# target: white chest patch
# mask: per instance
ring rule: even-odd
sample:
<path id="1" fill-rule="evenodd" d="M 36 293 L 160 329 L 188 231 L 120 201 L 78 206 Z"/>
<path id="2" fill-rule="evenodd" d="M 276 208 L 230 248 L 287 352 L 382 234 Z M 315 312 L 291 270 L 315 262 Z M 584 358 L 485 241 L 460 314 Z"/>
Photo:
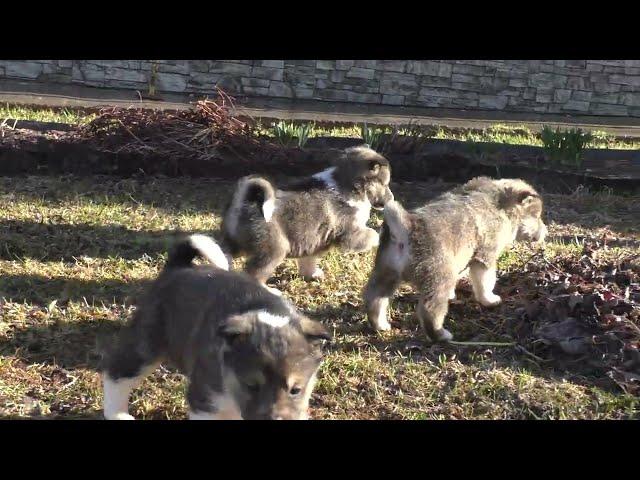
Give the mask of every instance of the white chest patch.
<path id="1" fill-rule="evenodd" d="M 331 167 L 313 175 L 312 177 L 321 181 L 324 182 L 327 187 L 328 188 L 332 189 L 336 188 L 336 183 L 334 177 L 333 179 L 333 174 L 336 168 L 337 167 Z"/>
<path id="2" fill-rule="evenodd" d="M 346 203 L 352 207 L 356 209 L 356 225 L 365 227 L 370 217 L 371 205 L 368 199 L 364 200 L 350 200 Z"/>
<path id="3" fill-rule="evenodd" d="M 270 313 L 263 310 L 259 312 L 257 317 L 259 321 L 275 328 L 279 328 L 284 326 L 288 324 L 290 319 L 287 317 L 274 315 Z"/>

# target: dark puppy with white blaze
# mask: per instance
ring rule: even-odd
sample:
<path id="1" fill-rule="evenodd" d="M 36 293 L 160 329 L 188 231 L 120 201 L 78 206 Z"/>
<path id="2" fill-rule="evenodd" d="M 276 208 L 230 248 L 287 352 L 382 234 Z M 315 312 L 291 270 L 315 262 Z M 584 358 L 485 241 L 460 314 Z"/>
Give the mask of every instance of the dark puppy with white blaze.
<path id="1" fill-rule="evenodd" d="M 451 333 L 443 327 L 449 300 L 455 298 L 455 288 L 460 275 L 468 268 L 475 297 L 483 306 L 496 306 L 502 301 L 493 291 L 496 281 L 496 268 L 498 257 L 515 240 L 543 241 L 547 230 L 542 220 L 543 202 L 536 190 L 524 181 L 516 179 L 494 180 L 480 176 L 411 212 L 406 212 L 398 202 L 391 202 L 384 210 L 384 222 L 374 268 L 364 293 L 369 322 L 377 330 L 387 330 L 391 328 L 387 318 L 388 301 L 402 281 L 407 281 L 421 291 L 417 315 L 427 335 L 434 341 L 447 341 L 452 339 Z"/>
<path id="2" fill-rule="evenodd" d="M 389 163 L 384 157 L 368 147 L 355 147 L 344 150 L 331 168 L 279 190 L 267 179 L 256 176 L 249 176 L 240 180 L 224 217 L 222 228 L 225 243 L 233 255 L 247 254 L 246 272 L 264 284 L 286 257 L 298 259 L 299 273 L 307 279 L 323 277 L 323 271 L 317 267 L 318 257 L 334 245 L 344 251 L 359 252 L 370 250 L 378 245 L 379 235 L 375 230 L 367 227 L 371 208 L 382 209 L 387 202 L 394 200 L 389 186 L 391 174 Z"/>
<path id="3" fill-rule="evenodd" d="M 104 399 L 104 414 L 107 419 L 134 419 L 128 412 L 128 400 L 131 390 L 162 361 L 170 361 L 189 378 L 187 397 L 190 419 L 306 419 L 309 401 L 321 361 L 321 342 L 331 337 L 320 323 L 306 318 L 284 299 L 271 293 L 244 272 L 229 272 L 227 260 L 218 245 L 210 237 L 195 235 L 173 247 L 164 269 L 148 291 L 131 321 L 120 333 L 111 351 L 106 355 L 103 373 Z M 213 265 L 193 265 L 192 260 L 198 256 L 208 259 Z"/>

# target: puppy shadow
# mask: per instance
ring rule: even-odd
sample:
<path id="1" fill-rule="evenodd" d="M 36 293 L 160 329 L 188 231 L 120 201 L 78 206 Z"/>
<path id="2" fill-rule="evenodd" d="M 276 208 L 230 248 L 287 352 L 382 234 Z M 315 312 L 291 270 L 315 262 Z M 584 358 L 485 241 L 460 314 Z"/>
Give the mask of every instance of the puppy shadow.
<path id="1" fill-rule="evenodd" d="M 0 356 L 17 358 L 21 361 L 30 364 L 38 364 L 51 365 L 67 370 L 82 368 L 100 371 L 102 355 L 122 325 L 119 321 L 99 320 L 95 319 L 68 323 L 60 323 L 45 325 L 34 325 L 23 328 L 15 327 L 0 343 Z"/>
<path id="2" fill-rule="evenodd" d="M 89 176 L 75 175 L 29 177 L 26 182 L 20 177 L 4 177 L 0 183 L 4 191 L 30 202 L 65 203 L 76 202 L 80 199 L 91 199 L 94 204 L 107 206 L 115 204 L 121 204 L 136 208 L 140 206 L 146 206 L 172 214 L 187 211 L 220 215 L 226 207 L 226 203 L 235 185 L 236 181 L 213 178 L 168 177 L 147 175 L 137 175 L 129 177 L 106 175 L 94 175 Z"/>
<path id="3" fill-rule="evenodd" d="M 56 301 L 57 306 L 65 306 L 69 301 L 82 302 L 90 306 L 113 305 L 129 305 L 135 303 L 137 296 L 152 279 L 127 281 L 115 279 L 86 280 L 64 277 L 49 277 L 38 275 L 2 275 L 0 279 L 0 300 L 4 299 L 16 302 L 26 302 L 37 307 L 45 307 Z"/>
<path id="4" fill-rule="evenodd" d="M 128 260 L 138 259 L 145 256 L 152 258 L 164 254 L 178 238 L 195 233 L 200 233 L 216 237 L 219 232 L 170 230 L 160 231 L 136 231 L 117 225 L 69 224 L 48 224 L 30 221 L 14 220 L 1 220 L 0 225 L 0 238 L 4 244 L 0 251 L 0 260 L 15 260 L 19 258 L 32 258 L 42 261 L 59 261 L 74 262 L 78 257 L 103 258 L 120 258 Z"/>

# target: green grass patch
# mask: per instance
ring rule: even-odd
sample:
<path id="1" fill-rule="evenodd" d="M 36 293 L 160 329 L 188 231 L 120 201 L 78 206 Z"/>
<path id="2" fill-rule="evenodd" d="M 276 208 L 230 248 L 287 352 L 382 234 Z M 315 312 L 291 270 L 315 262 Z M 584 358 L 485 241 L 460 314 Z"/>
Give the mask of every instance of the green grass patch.
<path id="1" fill-rule="evenodd" d="M 76 125 L 82 125 L 90 122 L 96 115 L 82 113 L 69 109 L 59 109 L 28 107 L 8 104 L 0 105 L 0 123 L 5 119 L 60 123 Z"/>

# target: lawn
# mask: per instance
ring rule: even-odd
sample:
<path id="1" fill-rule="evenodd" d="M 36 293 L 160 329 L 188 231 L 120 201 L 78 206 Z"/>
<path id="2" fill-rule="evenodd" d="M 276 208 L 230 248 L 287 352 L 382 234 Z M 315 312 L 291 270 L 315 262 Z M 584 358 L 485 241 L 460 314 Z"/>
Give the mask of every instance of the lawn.
<path id="1" fill-rule="evenodd" d="M 322 320 L 335 334 L 311 402 L 313 419 L 603 419 L 640 418 L 638 396 L 627 392 L 599 370 L 582 368 L 585 359 L 568 359 L 551 348 L 527 343 L 513 327 L 525 305 L 526 281 L 534 275 L 534 258 L 558 270 L 585 257 L 584 241 L 596 246 L 592 261 L 633 261 L 640 256 L 640 198 L 579 191 L 571 195 L 546 195 L 550 241 L 542 253 L 525 244 L 518 244 L 501 258 L 498 291 L 506 302 L 495 310 L 484 309 L 472 301 L 469 286 L 462 282 L 446 323 L 461 344 L 432 346 L 424 341 L 413 314 L 417 292 L 403 286 L 390 304 L 394 330 L 380 335 L 370 332 L 362 311 L 361 291 L 371 267 L 374 254 L 343 254 L 333 251 L 321 260 L 325 280 L 308 283 L 298 278 L 292 260 L 280 267 L 271 282 L 310 316 Z M 141 177 L 136 178 L 0 177 L 0 416 L 4 418 L 101 418 L 100 350 L 133 311 L 135 299 L 146 281 L 153 278 L 163 266 L 167 246 L 179 232 L 214 233 L 233 184 L 221 181 Z M 184 419 L 184 378 L 169 367 L 161 367 L 135 391 L 129 411 L 138 419 Z M 412 207 L 448 186 L 424 183 L 392 184 L 398 199 Z M 606 247 L 594 242 L 605 237 L 618 239 Z M 380 217 L 374 216 L 372 226 L 380 226 Z"/>

